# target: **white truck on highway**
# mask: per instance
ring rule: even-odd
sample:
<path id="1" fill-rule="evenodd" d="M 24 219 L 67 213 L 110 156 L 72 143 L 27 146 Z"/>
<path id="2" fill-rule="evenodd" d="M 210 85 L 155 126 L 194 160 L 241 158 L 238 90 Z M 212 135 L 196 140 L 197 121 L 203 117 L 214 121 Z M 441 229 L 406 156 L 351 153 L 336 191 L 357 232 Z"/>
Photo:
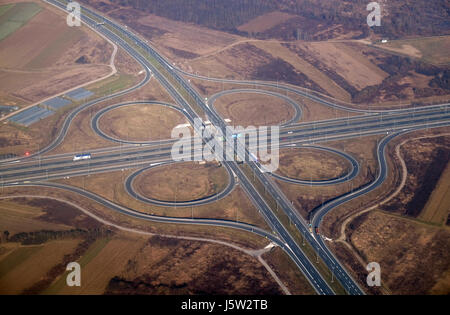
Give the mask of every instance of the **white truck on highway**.
<path id="1" fill-rule="evenodd" d="M 91 155 L 90 153 L 86 154 L 83 154 L 75 155 L 73 158 L 74 163 L 76 161 L 86 160 L 90 160 L 92 156 Z"/>

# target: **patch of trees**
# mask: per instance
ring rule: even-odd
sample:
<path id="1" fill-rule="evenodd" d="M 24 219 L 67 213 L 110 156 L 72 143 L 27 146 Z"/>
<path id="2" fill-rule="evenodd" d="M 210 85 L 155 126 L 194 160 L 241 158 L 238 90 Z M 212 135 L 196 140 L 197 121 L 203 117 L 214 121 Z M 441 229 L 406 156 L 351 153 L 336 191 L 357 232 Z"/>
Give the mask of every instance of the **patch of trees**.
<path id="1" fill-rule="evenodd" d="M 32 295 L 38 294 L 43 291 L 51 285 L 57 277 L 63 274 L 66 270 L 66 266 L 71 262 L 77 261 L 81 257 L 83 256 L 92 244 L 96 241 L 97 237 L 93 234 L 87 234 L 85 238 L 76 248 L 72 253 L 65 255 L 60 263 L 52 267 L 43 278 L 38 281 L 23 291 L 23 294 L 34 294 Z"/>
<path id="2" fill-rule="evenodd" d="M 385 37 L 394 38 L 398 38 L 407 35 L 424 35 L 422 36 L 450 34 L 449 21 L 449 8 L 447 0 L 437 0 L 433 1 L 421 0 L 405 0 L 403 1 L 388 1 L 383 3 L 382 10 L 382 22 L 380 27 L 373 27 L 370 30 Z M 304 0 L 289 1 L 289 0 L 277 1 L 281 10 L 303 16 L 313 20 L 318 20 L 328 25 L 342 25 L 346 31 L 361 30 L 366 34 L 370 31 L 366 23 L 366 18 L 369 12 L 365 9 L 369 1 L 361 0 L 326 1 Z M 386 10 L 390 14 L 385 14 Z"/>
<path id="3" fill-rule="evenodd" d="M 440 89 L 450 90 L 450 70 L 444 70 L 443 72 L 439 72 L 430 82 L 429 84 L 431 87 L 442 88 Z"/>
<path id="4" fill-rule="evenodd" d="M 181 295 L 193 294 L 189 288 L 188 284 L 184 282 L 179 284 L 172 281 L 166 283 L 161 281 L 157 276 L 146 274 L 132 280 L 127 280 L 118 276 L 113 277 L 110 281 L 105 291 L 105 295 L 124 295 L 128 294 L 147 295 L 166 295 L 170 294 Z"/>
<path id="5" fill-rule="evenodd" d="M 239 34 L 237 27 L 263 14 L 274 11 L 280 11 L 304 17 L 305 23 L 313 25 L 317 32 L 317 25 L 321 24 L 325 29 L 331 26 L 342 25 L 343 32 L 356 31 L 362 31 L 361 36 L 366 36 L 370 31 L 388 38 L 399 38 L 406 35 L 420 35 L 424 36 L 450 34 L 449 20 L 449 9 L 447 0 L 436 0 L 432 1 L 422 0 L 389 1 L 384 3 L 382 10 L 382 23 L 380 27 L 369 28 L 366 23 L 368 1 L 364 0 L 323 1 L 311 0 L 280 0 L 276 1 L 266 0 L 130 0 L 111 0 L 112 5 L 128 7 L 174 20 L 192 23 Z M 87 3 L 105 11 L 111 10 L 111 6 L 106 5 L 103 1 L 91 0 L 83 0 Z M 299 27 L 308 29 L 308 25 L 291 25 L 284 33 L 293 39 L 297 36 L 291 36 Z M 330 37 L 335 36 L 329 32 L 326 36 Z M 390 14 L 383 14 L 384 10 Z"/>
<path id="6" fill-rule="evenodd" d="M 379 96 L 383 94 L 387 98 L 394 97 L 398 99 L 405 99 L 409 96 L 403 93 L 402 94 L 403 89 L 409 86 L 409 84 L 398 84 L 398 81 L 403 77 L 398 74 L 387 77 L 383 80 L 381 84 L 366 87 L 352 95 L 352 101 L 357 104 L 366 103 L 371 103 L 375 101 Z"/>
<path id="7" fill-rule="evenodd" d="M 90 63 L 88 58 L 84 55 L 80 57 L 75 61 L 75 63 L 80 64 L 86 64 Z"/>
<path id="8" fill-rule="evenodd" d="M 238 26 L 258 16 L 274 10 L 276 6 L 273 1 L 265 0 L 229 0 L 225 1 L 219 0 L 126 0 L 111 0 L 112 3 L 122 6 L 132 7 L 132 8 L 174 20 L 198 24 L 212 28 L 228 31 L 235 31 Z"/>
<path id="9" fill-rule="evenodd" d="M 7 238 L 7 241 L 12 242 L 18 242 L 24 245 L 33 245 L 42 244 L 48 241 L 53 240 L 70 238 L 107 237 L 112 235 L 112 231 L 108 229 L 102 228 L 97 228 L 93 229 L 86 230 L 82 229 L 74 229 L 62 231 L 43 230 L 39 231 L 31 232 L 21 232 Z"/>
<path id="10" fill-rule="evenodd" d="M 417 73 L 429 76 L 436 76 L 443 77 L 448 81 L 449 76 L 449 72 L 448 68 L 435 66 L 434 65 L 419 61 L 410 58 L 394 55 L 381 59 L 382 63 L 378 66 L 389 74 L 394 75 L 400 74 L 404 75 L 411 71 L 415 71 Z"/>
<path id="11" fill-rule="evenodd" d="M 450 86 L 449 82 L 450 76 L 450 70 L 444 67 L 440 67 L 436 66 L 409 58 L 394 55 L 381 59 L 382 63 L 377 65 L 391 76 L 384 79 L 382 83 L 378 85 L 366 87 L 360 91 L 352 94 L 353 101 L 356 103 L 367 103 L 371 102 L 383 91 L 388 94 L 395 95 L 400 99 L 408 96 L 401 94 L 402 89 L 408 85 L 399 85 L 398 82 L 402 77 L 406 76 L 412 72 L 435 77 L 429 81 L 429 88 L 413 88 L 413 91 L 416 98 L 426 97 L 436 95 L 444 95 L 450 93 Z"/>
<path id="12" fill-rule="evenodd" d="M 449 10 L 448 1 L 444 0 L 424 1 L 426 0 L 409 0 L 400 2 L 388 2 L 393 4 L 388 6 L 390 15 L 383 17 L 382 26 L 374 29 L 374 32 L 390 38 L 399 38 L 408 35 L 418 35 L 425 36 L 449 34 Z"/>
<path id="13" fill-rule="evenodd" d="M 10 233 L 8 230 L 3 231 L 0 235 L 0 243 L 4 242 L 8 242 Z"/>
<path id="14" fill-rule="evenodd" d="M 181 242 L 177 239 L 164 237 L 157 235 L 156 235 L 149 238 L 148 243 L 149 245 L 163 247 L 175 247 L 179 246 Z"/>

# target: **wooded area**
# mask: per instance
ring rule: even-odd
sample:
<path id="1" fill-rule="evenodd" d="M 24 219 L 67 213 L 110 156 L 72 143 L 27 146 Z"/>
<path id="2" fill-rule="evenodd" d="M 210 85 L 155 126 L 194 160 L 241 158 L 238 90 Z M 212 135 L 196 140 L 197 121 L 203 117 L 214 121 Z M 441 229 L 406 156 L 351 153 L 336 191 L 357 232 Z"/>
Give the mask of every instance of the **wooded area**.
<path id="1" fill-rule="evenodd" d="M 339 25 L 343 26 L 343 32 L 358 31 L 363 32 L 358 37 L 366 35 L 371 31 L 385 37 L 394 38 L 411 35 L 419 35 L 424 36 L 450 34 L 450 6 L 447 0 L 437 0 L 431 1 L 421 0 L 389 1 L 382 4 L 382 26 L 369 28 L 366 23 L 368 12 L 365 8 L 370 1 L 362 0 L 327 1 L 323 0 L 281 0 L 277 1 L 265 0 L 117 0 L 110 0 L 114 5 L 132 8 L 174 20 L 193 23 L 215 29 L 242 34 L 237 27 L 259 16 L 269 12 L 279 11 L 296 15 L 303 18 L 302 21 L 316 26 L 319 22 L 323 28 Z M 283 25 L 283 39 L 294 39 L 300 35 L 309 39 L 323 39 L 323 35 L 318 38 L 316 34 L 305 33 L 301 31 L 310 29 L 307 25 Z M 110 5 L 102 1 L 94 0 L 82 0 L 86 3 L 103 10 L 112 9 Z M 264 38 L 264 34 L 247 34 L 242 35 L 251 35 Z M 274 33 L 269 30 L 269 35 Z M 327 36 L 333 36 L 332 32 Z"/>

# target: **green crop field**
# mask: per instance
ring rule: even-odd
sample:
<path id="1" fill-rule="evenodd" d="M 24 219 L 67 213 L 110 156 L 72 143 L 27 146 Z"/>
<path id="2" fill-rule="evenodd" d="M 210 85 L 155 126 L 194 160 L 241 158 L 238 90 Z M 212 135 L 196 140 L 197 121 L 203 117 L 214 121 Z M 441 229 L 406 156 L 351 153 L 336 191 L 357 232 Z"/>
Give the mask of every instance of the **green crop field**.
<path id="1" fill-rule="evenodd" d="M 12 5 L 5 5 L 0 7 L 0 40 L 2 40 L 11 34 L 24 25 L 41 10 L 40 6 L 35 3 L 20 3 Z"/>
<path id="2" fill-rule="evenodd" d="M 132 86 L 134 82 L 134 78 L 132 75 L 124 74 L 118 74 L 105 80 L 103 80 L 87 87 L 87 89 L 93 92 L 98 96 L 103 96 L 107 94 L 111 94 L 125 89 Z"/>
<path id="3" fill-rule="evenodd" d="M 1 16 L 5 13 L 11 8 L 15 5 L 11 4 L 7 4 L 9 5 L 4 5 L 0 6 L 0 16 Z"/>
<path id="4" fill-rule="evenodd" d="M 42 249 L 42 246 L 33 246 L 31 247 L 19 247 L 19 248 L 15 250 L 3 259 L 0 262 L 0 278 L 7 274 L 9 272 L 16 267 L 21 263 L 25 261 L 28 257 Z"/>
<path id="5" fill-rule="evenodd" d="M 427 37 L 412 39 L 398 40 L 394 40 L 382 45 L 377 45 L 377 47 L 388 50 L 393 49 L 399 53 L 408 54 L 408 49 L 414 49 L 418 51 L 421 55 L 421 59 L 427 62 L 438 65 L 445 65 L 450 63 L 450 58 L 448 52 L 450 48 L 450 36 L 438 36 L 436 37 Z"/>
<path id="6" fill-rule="evenodd" d="M 51 66 L 58 57 L 60 55 L 70 47 L 74 45 L 81 39 L 83 35 L 83 31 L 75 28 L 72 28 L 62 34 L 55 40 L 46 45 L 39 55 L 32 59 L 25 67 L 28 68 L 43 68 Z"/>
<path id="7" fill-rule="evenodd" d="M 95 241 L 88 249 L 78 261 L 82 268 L 84 267 L 101 252 L 111 239 L 108 238 L 103 238 Z M 65 271 L 63 275 L 58 278 L 50 287 L 43 291 L 43 294 L 48 294 L 52 295 L 57 294 L 66 286 L 66 278 L 69 272 L 70 271 Z"/>

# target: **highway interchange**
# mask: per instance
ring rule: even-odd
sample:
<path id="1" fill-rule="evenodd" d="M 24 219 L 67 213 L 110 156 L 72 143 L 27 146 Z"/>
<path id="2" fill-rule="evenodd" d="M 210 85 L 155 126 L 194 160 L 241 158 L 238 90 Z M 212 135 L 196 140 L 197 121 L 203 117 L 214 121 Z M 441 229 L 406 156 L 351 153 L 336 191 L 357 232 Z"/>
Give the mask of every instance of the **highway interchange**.
<path id="1" fill-rule="evenodd" d="M 384 138 L 378 145 L 378 170 L 376 179 L 368 185 L 326 203 L 314 211 L 310 221 L 312 226 L 319 227 L 324 216 L 334 208 L 374 190 L 384 182 L 388 173 L 385 150 L 389 142 L 399 135 L 416 130 L 450 125 L 449 103 L 420 108 L 409 108 L 387 111 L 354 109 L 306 91 L 278 83 L 224 80 L 204 77 L 183 72 L 172 65 L 144 40 L 127 29 L 91 10 L 83 7 L 83 22 L 108 38 L 126 51 L 141 64 L 145 71 L 145 77 L 140 83 L 130 89 L 91 101 L 73 110 L 66 118 L 59 133 L 49 146 L 35 153 L 31 157 L 5 161 L 0 164 L 1 187 L 16 186 L 39 186 L 72 191 L 101 204 L 115 211 L 141 219 L 157 222 L 219 226 L 244 230 L 266 237 L 279 246 L 290 256 L 319 294 L 336 294 L 295 240 L 235 161 L 227 161 L 223 163 L 229 178 L 228 185 L 223 191 L 204 199 L 187 202 L 168 202 L 150 199 L 140 195 L 133 188 L 134 177 L 151 168 L 172 163 L 171 152 L 173 140 L 145 141 L 141 142 L 112 138 L 100 130 L 98 121 L 108 110 L 134 104 L 152 104 L 178 110 L 194 127 L 194 119 L 200 118 L 197 107 L 206 114 L 214 127 L 225 130 L 226 122 L 214 109 L 214 101 L 224 95 L 234 93 L 257 93 L 275 96 L 284 100 L 295 109 L 294 117 L 281 125 L 280 138 L 280 147 L 310 147 L 331 152 L 347 159 L 351 165 L 351 171 L 342 177 L 320 182 L 285 178 L 277 174 L 262 173 L 259 163 L 251 161 L 246 163 L 267 191 L 314 249 L 349 294 L 364 295 L 364 291 L 339 262 L 328 248 L 319 234 L 309 232 L 309 223 L 301 217 L 292 204 L 273 181 L 273 177 L 300 185 L 330 185 L 352 180 L 359 174 L 359 165 L 356 159 L 347 153 L 317 145 L 322 142 L 384 134 Z M 143 202 L 164 206 L 193 206 L 213 202 L 228 195 L 238 182 L 258 209 L 272 230 L 266 231 L 248 224 L 224 220 L 160 217 L 146 214 L 121 206 L 83 189 L 55 183 L 50 180 L 126 169 L 139 169 L 126 179 L 125 185 L 128 193 Z M 98 103 L 124 95 L 143 87 L 153 77 L 158 80 L 174 99 L 174 104 L 150 101 L 120 103 L 112 105 L 97 112 L 91 121 L 92 128 L 101 137 L 121 145 L 90 151 L 93 155 L 91 160 L 78 163 L 72 161 L 73 154 L 49 155 L 64 139 L 74 118 L 82 111 Z M 312 122 L 299 122 L 302 114 L 301 105 L 284 94 L 266 90 L 264 88 L 286 91 L 309 98 L 324 105 L 359 114 L 357 116 Z M 255 89 L 244 88 L 220 92 L 206 102 L 182 75 L 213 81 L 255 86 Z M 64 10 L 65 4 L 55 1 L 46 1 Z M 195 102 L 196 107 L 186 99 L 186 95 Z M 99 22 L 104 22 L 105 26 L 98 26 Z M 194 130 L 200 135 L 202 130 Z M 214 143 L 220 147 L 224 143 Z"/>

